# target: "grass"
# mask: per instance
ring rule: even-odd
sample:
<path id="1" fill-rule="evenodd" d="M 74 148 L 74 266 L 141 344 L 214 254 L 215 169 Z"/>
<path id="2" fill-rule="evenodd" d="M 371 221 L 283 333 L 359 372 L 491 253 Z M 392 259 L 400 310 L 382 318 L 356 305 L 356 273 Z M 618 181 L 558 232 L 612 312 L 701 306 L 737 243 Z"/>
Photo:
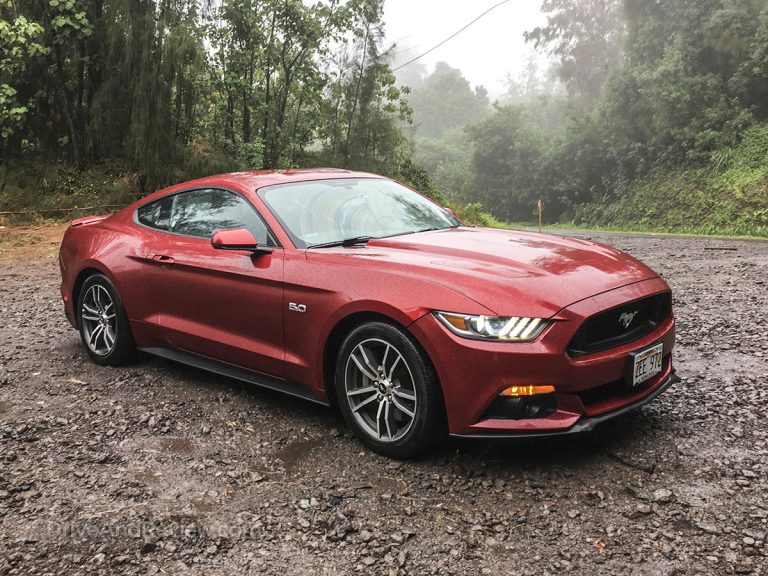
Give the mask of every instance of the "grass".
<path id="1" fill-rule="evenodd" d="M 619 225 L 594 226 L 575 223 L 571 221 L 547 224 L 542 227 L 542 232 L 553 231 L 567 231 L 590 232 L 598 233 L 603 232 L 627 234 L 652 235 L 675 237 L 696 237 L 722 239 L 761 240 L 766 240 L 768 237 L 753 234 L 707 233 L 697 229 L 671 230 L 663 230 L 655 228 L 637 228 Z M 513 222 L 507 223 L 506 228 L 530 230 L 538 230 L 538 223 Z"/>
<path id="2" fill-rule="evenodd" d="M 126 204 L 139 197 L 139 175 L 122 172 L 114 165 L 102 164 L 81 172 L 67 165 L 30 162 L 28 163 L 0 164 L 0 212 L 12 212 L 1 216 L 6 223 L 27 223 L 40 221 L 44 217 L 63 219 L 72 219 L 95 211 L 104 213 Z"/>

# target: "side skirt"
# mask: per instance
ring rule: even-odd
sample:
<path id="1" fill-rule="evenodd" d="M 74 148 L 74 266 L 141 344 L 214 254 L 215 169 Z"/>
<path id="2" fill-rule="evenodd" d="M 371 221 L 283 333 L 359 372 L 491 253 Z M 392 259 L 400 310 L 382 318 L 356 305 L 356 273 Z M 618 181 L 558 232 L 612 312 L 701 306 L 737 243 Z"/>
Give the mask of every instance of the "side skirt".
<path id="1" fill-rule="evenodd" d="M 319 404 L 328 407 L 328 402 L 319 399 L 307 391 L 299 384 L 283 381 L 227 364 L 222 363 L 200 356 L 174 349 L 155 347 L 138 348 L 140 351 L 190 366 L 230 378 L 238 380 L 283 393 Z"/>

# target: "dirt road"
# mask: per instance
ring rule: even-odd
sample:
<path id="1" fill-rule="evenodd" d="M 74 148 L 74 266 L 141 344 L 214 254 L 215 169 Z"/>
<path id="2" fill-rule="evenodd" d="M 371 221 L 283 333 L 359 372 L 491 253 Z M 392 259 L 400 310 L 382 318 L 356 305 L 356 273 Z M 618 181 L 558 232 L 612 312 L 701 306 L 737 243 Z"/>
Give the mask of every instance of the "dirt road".
<path id="1" fill-rule="evenodd" d="M 589 237 L 626 249 L 658 270 L 673 285 L 679 329 L 676 363 L 683 380 L 651 405 L 583 436 L 502 444 L 453 440 L 441 453 L 417 462 L 397 463 L 364 450 L 328 410 L 154 358 L 124 369 L 101 368 L 91 364 L 61 312 L 55 251 L 61 228 L 0 232 L 0 575 L 69 574 L 375 574 L 768 574 L 768 242 L 606 235 Z"/>

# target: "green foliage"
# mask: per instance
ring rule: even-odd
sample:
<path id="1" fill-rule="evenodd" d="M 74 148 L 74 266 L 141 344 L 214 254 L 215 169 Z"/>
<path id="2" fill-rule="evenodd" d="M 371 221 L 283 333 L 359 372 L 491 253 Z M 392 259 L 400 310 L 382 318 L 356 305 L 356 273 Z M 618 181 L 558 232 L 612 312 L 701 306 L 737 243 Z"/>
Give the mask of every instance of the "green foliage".
<path id="1" fill-rule="evenodd" d="M 540 94 L 533 66 L 525 83 L 512 86 L 517 91 L 488 118 L 437 138 L 416 138 L 416 157 L 430 172 L 438 185 L 463 202 L 479 202 L 494 214 L 510 221 L 530 221 L 538 198 L 544 199 L 546 222 L 574 220 L 592 225 L 629 223 L 640 228 L 691 226 L 691 215 L 704 226 L 764 230 L 762 218 L 768 208 L 765 189 L 768 142 L 764 123 L 768 118 L 768 8 L 761 0 L 719 0 L 651 2 L 644 0 L 578 1 L 544 0 L 543 9 L 548 15 L 547 25 L 528 33 L 527 38 L 556 57 L 556 71 L 568 90 L 568 99 Z"/>
<path id="2" fill-rule="evenodd" d="M 150 189 L 208 169 L 258 169 L 324 163 L 378 171 L 391 171 L 410 155 L 398 124 L 409 121 L 410 110 L 381 50 L 383 39 L 382 0 L 321 0 L 310 4 L 299 0 L 27 0 L 0 0 L 0 124 L 3 158 L 26 159 L 32 150 L 54 162 L 64 161 L 81 168 L 106 161 L 117 161 L 128 171 L 142 173 L 142 187 Z"/>
<path id="3" fill-rule="evenodd" d="M 716 234 L 760 235 L 768 236 L 768 125 L 756 125 L 747 132 L 739 146 L 717 151 L 713 156 L 713 165 L 654 173 L 640 181 L 614 203 L 588 203 L 579 207 L 575 222 L 580 225 L 617 227 L 639 230 L 654 230 Z"/>
<path id="4" fill-rule="evenodd" d="M 451 208 L 459 219 L 466 224 L 473 226 L 500 228 L 508 228 L 509 225 L 499 220 L 491 214 L 483 210 L 483 206 L 479 203 L 460 204 L 453 201 L 449 201 L 447 207 Z"/>
<path id="5" fill-rule="evenodd" d="M 85 208 L 88 213 L 109 213 L 115 209 L 105 206 L 122 206 L 140 197 L 142 176 L 136 173 L 126 172 L 116 163 L 104 163 L 82 171 L 65 164 L 50 164 L 38 159 L 33 161 L 13 162 L 0 166 L 0 211 L 23 212 L 32 211 L 32 214 L 14 215 L 15 220 L 34 219 L 41 214 L 51 217 L 75 218 L 81 214 L 80 208 Z"/>
<path id="6" fill-rule="evenodd" d="M 498 108 L 495 115 L 469 128 L 469 133 L 474 145 L 472 164 L 474 175 L 472 201 L 479 201 L 493 213 L 504 218 L 516 217 L 523 220 L 528 218 L 538 197 L 546 190 L 546 161 L 547 137 L 530 122 L 521 106 L 508 106 Z"/>
<path id="7" fill-rule="evenodd" d="M 19 103 L 17 97 L 18 91 L 8 81 L 13 82 L 18 76 L 26 71 L 26 61 L 46 54 L 50 50 L 37 41 L 43 30 L 42 26 L 36 22 L 28 20 L 24 15 L 18 14 L 12 0 L 0 0 L 0 79 L 0 137 L 4 142 L 17 130 L 23 125 L 24 119 L 29 111 L 28 106 Z M 0 152 L 5 147 L 0 143 Z"/>

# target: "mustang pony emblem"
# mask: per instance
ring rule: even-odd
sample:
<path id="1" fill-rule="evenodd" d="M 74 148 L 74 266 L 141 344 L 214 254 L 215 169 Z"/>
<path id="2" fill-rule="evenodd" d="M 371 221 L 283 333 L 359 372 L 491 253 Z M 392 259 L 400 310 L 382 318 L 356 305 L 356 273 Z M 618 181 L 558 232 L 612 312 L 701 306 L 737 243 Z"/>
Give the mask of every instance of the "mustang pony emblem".
<path id="1" fill-rule="evenodd" d="M 623 312 L 620 316 L 618 321 L 625 329 L 629 327 L 632 322 L 639 311 L 636 310 L 632 312 Z"/>

